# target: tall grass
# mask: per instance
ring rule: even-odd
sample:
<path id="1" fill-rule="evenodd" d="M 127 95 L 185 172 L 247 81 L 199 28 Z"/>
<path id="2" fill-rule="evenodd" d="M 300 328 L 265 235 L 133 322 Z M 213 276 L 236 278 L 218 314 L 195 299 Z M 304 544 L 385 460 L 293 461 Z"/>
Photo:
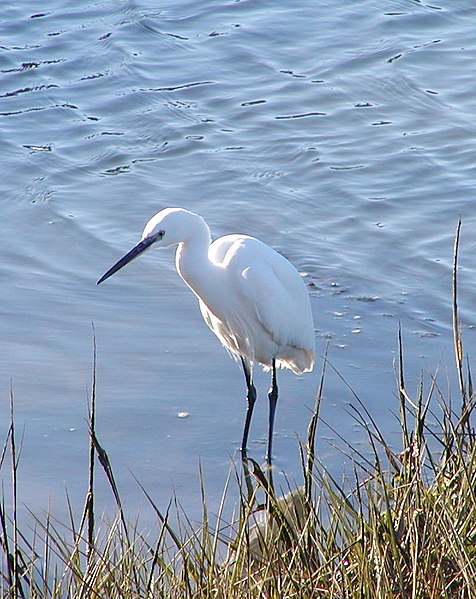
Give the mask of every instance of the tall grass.
<path id="1" fill-rule="evenodd" d="M 18 523 L 16 485 L 18 465 L 13 396 L 11 392 L 11 423 L 0 459 L 0 466 L 5 472 L 9 455 L 13 492 L 12 509 L 7 514 L 5 496 L 0 503 L 1 597 L 82 598 L 190 597 L 239 598 L 247 597 L 412 598 L 476 598 L 476 436 L 470 420 L 475 404 L 471 375 L 464 353 L 458 312 L 457 273 L 460 228 L 458 224 L 454 250 L 453 287 L 453 323 L 456 371 L 459 391 L 459 408 L 442 393 L 438 372 L 422 377 L 416 395 L 410 392 L 405 383 L 402 331 L 398 333 L 398 355 L 395 366 L 401 440 L 398 450 L 388 444 L 361 399 L 354 394 L 354 415 L 366 432 L 369 451 L 362 452 L 348 444 L 347 451 L 353 462 L 353 477 L 344 484 L 336 481 L 315 454 L 315 443 L 327 368 L 333 368 L 325 355 L 314 412 L 309 425 L 307 439 L 301 445 L 303 487 L 290 487 L 284 496 L 277 495 L 258 465 L 250 460 L 254 487 L 252 500 L 238 470 L 231 470 L 218 514 L 211 519 L 202 485 L 202 525 L 192 525 L 174 498 L 163 512 L 143 489 L 157 516 L 159 531 L 153 539 L 125 519 L 111 464 L 96 432 L 95 346 L 92 390 L 89 409 L 90 439 L 89 481 L 83 513 L 77 518 L 70 507 L 68 523 L 58 523 L 51 514 L 35 519 L 33 533 L 27 533 Z M 116 498 L 117 512 L 97 530 L 94 502 L 95 465 L 99 462 Z M 225 497 L 235 485 L 238 497 L 236 517 L 227 522 L 224 515 Z"/>

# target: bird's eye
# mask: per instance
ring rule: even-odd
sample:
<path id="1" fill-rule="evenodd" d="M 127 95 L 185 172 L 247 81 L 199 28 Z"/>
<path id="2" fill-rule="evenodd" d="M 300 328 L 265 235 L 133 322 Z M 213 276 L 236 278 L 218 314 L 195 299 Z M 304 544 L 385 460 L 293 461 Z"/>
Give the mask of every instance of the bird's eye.
<path id="1" fill-rule="evenodd" d="M 159 240 L 163 238 L 165 234 L 165 231 L 163 230 L 159 230 L 156 235 L 157 240 Z"/>

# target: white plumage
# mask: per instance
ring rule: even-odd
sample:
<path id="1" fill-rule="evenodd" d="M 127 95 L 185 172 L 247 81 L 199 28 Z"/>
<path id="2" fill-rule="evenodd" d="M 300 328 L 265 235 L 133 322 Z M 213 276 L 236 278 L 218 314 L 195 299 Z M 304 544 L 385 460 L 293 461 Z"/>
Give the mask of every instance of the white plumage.
<path id="1" fill-rule="evenodd" d="M 140 242 L 108 271 L 97 283 L 102 282 L 152 245 L 160 247 L 177 246 L 176 267 L 179 274 L 197 297 L 204 320 L 228 351 L 243 364 L 248 390 L 248 407 L 241 449 L 243 460 L 246 460 L 246 447 L 250 422 L 256 396 L 252 378 L 252 364 L 257 363 L 273 372 L 271 389 L 269 393 L 270 407 L 267 460 L 270 464 L 274 416 L 277 398 L 276 367 L 285 367 L 298 374 L 312 370 L 314 362 L 314 330 L 309 296 L 302 278 L 289 261 L 261 241 L 247 235 L 228 235 L 211 242 L 210 229 L 201 216 L 180 208 L 167 208 L 158 213 L 146 224 Z"/>
<path id="2" fill-rule="evenodd" d="M 219 277 L 223 278 L 224 291 L 223 304 L 214 309 L 213 303 L 208 301 L 206 295 L 200 298 L 200 306 L 205 320 L 227 349 L 235 355 L 246 357 L 250 362 L 257 362 L 268 368 L 272 368 L 272 359 L 276 357 L 276 366 L 289 368 L 297 374 L 311 370 L 314 363 L 312 319 L 308 294 L 303 281 L 295 269 L 285 258 L 257 239 L 242 235 L 229 235 L 218 239 L 209 246 L 208 260 L 218 267 Z"/>

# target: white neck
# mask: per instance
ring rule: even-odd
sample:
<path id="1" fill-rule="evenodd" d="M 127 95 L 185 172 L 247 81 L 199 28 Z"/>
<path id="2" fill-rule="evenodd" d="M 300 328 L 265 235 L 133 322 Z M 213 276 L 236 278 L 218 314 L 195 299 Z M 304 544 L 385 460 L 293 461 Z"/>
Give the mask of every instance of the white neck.
<path id="1" fill-rule="evenodd" d="M 195 294 L 196 296 L 205 301 L 215 287 L 214 282 L 218 274 L 219 268 L 209 260 L 208 252 L 211 241 L 210 230 L 203 220 L 204 227 L 195 228 L 193 236 L 179 243 L 177 248 L 175 261 L 177 271 L 183 280 Z"/>

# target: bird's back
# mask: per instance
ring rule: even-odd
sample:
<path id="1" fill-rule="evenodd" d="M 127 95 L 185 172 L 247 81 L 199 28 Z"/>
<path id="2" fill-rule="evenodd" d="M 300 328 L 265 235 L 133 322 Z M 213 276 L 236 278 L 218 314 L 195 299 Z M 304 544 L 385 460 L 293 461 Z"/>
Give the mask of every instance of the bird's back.
<path id="1" fill-rule="evenodd" d="M 264 243 L 252 237 L 241 235 L 226 235 L 212 243 L 209 250 L 209 260 L 224 269 L 227 288 L 228 308 L 213 325 L 213 315 L 205 318 L 210 326 L 232 353 L 243 355 L 250 360 L 259 362 L 266 367 L 270 367 L 274 356 L 278 365 L 299 373 L 311 370 L 314 362 L 314 329 L 308 292 L 300 275 L 289 261 Z M 237 339 L 236 343 L 224 340 L 224 332 L 234 335 Z M 216 329 L 217 325 L 221 327 L 221 335 Z"/>

